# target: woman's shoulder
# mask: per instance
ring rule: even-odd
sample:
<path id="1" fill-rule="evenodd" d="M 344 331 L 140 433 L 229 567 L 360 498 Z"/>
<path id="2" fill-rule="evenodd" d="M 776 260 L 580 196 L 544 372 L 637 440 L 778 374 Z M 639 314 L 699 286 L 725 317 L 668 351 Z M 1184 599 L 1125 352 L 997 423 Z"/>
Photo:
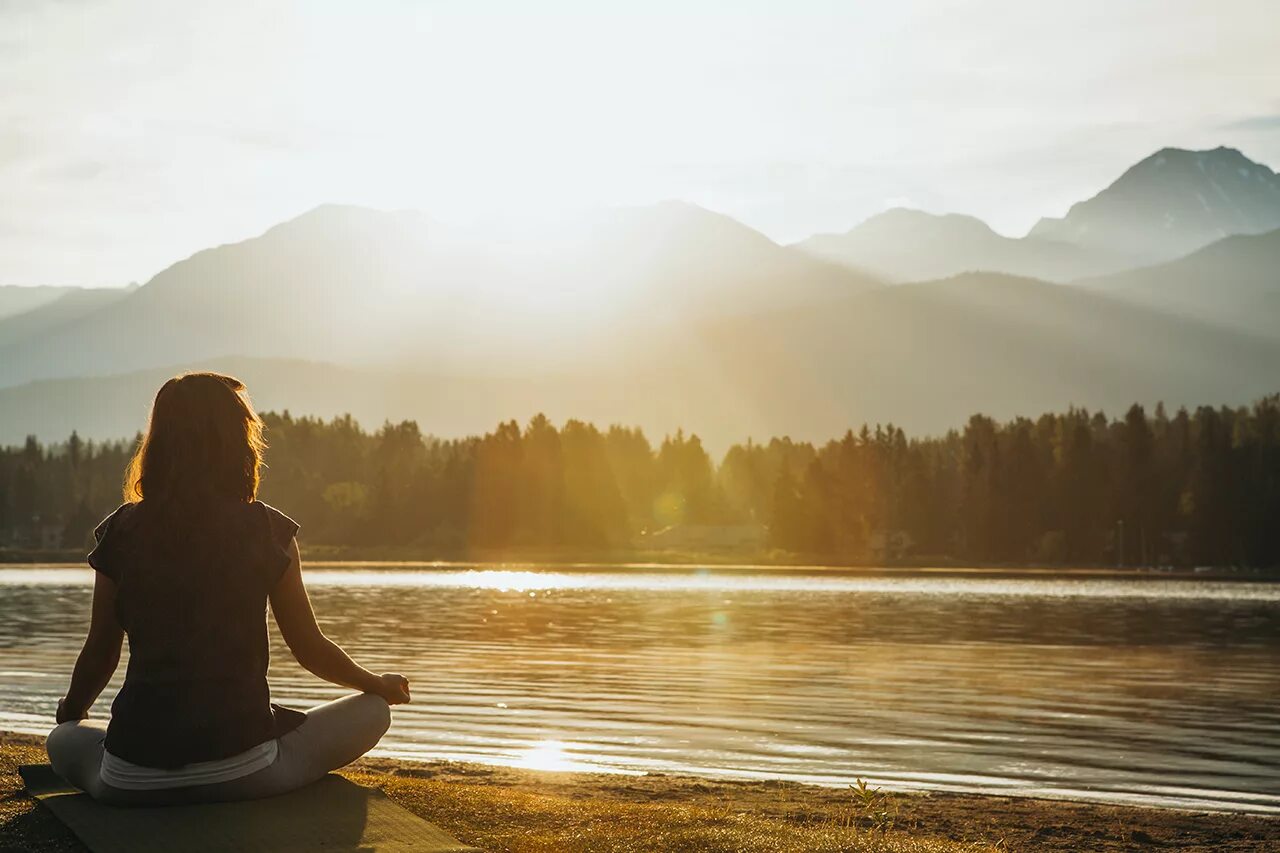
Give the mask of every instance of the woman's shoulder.
<path id="1" fill-rule="evenodd" d="M 103 518 L 96 526 L 94 530 L 94 540 L 100 542 L 109 533 L 119 536 L 135 526 L 141 513 L 140 508 L 142 503 L 123 503 Z"/>
<path id="2" fill-rule="evenodd" d="M 261 539 L 258 540 L 264 549 L 269 576 L 269 582 L 273 588 L 278 582 L 282 574 L 293 561 L 292 544 L 300 528 L 299 524 L 283 512 L 264 502 L 255 500 L 246 505 L 251 511 L 259 513 L 264 522 L 260 522 Z"/>
<path id="3" fill-rule="evenodd" d="M 256 499 L 246 505 L 251 511 L 259 513 L 265 518 L 273 539 L 282 544 L 286 544 L 295 537 L 300 528 L 299 524 L 287 514 L 268 503 Z"/>
<path id="4" fill-rule="evenodd" d="M 245 504 L 251 511 L 260 513 L 271 519 L 276 519 L 285 520 L 291 523 L 295 523 L 291 517 L 286 513 L 278 508 L 262 500 L 255 499 Z"/>
<path id="5" fill-rule="evenodd" d="M 113 579 L 118 579 L 120 566 L 124 557 L 131 553 L 133 546 L 129 543 L 136 538 L 129 535 L 136 527 L 140 515 L 139 504 L 126 503 L 109 513 L 93 530 L 94 544 L 86 559 L 90 566 Z"/>

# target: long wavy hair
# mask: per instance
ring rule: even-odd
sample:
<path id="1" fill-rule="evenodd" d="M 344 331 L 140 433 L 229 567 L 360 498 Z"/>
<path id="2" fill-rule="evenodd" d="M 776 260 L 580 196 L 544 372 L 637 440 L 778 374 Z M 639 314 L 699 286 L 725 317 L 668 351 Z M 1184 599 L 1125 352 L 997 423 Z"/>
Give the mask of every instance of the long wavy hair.
<path id="1" fill-rule="evenodd" d="M 244 384 L 234 377 L 208 372 L 191 372 L 172 378 L 159 389 L 152 406 L 148 426 L 127 469 L 123 489 L 124 501 L 131 503 L 147 501 L 148 505 L 195 510 L 228 501 L 250 502 L 256 499 L 265 444 L 262 422 L 253 407 Z"/>

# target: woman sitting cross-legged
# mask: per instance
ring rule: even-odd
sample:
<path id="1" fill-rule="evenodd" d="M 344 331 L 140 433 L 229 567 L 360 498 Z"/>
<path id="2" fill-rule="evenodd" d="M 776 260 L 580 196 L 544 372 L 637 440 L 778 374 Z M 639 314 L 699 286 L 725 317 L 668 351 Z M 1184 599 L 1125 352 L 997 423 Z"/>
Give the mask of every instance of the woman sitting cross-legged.
<path id="1" fill-rule="evenodd" d="M 408 681 L 396 673 L 377 675 L 359 666 L 318 628 L 303 582 L 293 520 L 256 499 L 263 448 L 262 425 L 238 379 L 209 373 L 193 373 L 170 379 L 157 393 L 146 435 L 126 472 L 125 503 L 98 526 L 88 562 L 96 570 L 90 629 L 46 744 L 52 766 L 64 779 L 101 801 L 127 806 L 259 798 L 299 788 L 360 757 L 376 744 L 390 725 L 389 705 L 409 702 Z M 288 647 L 301 665 L 322 679 L 358 691 L 302 713 L 269 702 L 267 601 Z M 125 633 L 129 637 L 130 658 L 124 683 L 113 703 L 109 725 L 86 719 L 89 709 L 116 670 Z"/>

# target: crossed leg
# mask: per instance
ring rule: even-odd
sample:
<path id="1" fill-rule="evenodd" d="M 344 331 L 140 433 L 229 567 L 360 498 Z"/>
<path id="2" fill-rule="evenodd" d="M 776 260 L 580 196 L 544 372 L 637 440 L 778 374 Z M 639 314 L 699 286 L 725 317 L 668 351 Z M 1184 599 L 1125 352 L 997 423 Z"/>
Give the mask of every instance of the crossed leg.
<path id="1" fill-rule="evenodd" d="M 62 723 L 50 733 L 46 745 L 53 769 L 68 782 L 99 800 L 119 805 L 148 805 L 252 799 L 276 795 L 304 786 L 353 761 L 372 749 L 390 726 L 390 710 L 385 698 L 364 693 L 346 696 L 321 705 L 306 712 L 306 719 L 299 727 L 279 738 L 277 759 L 271 765 L 242 778 L 208 785 L 154 790 L 121 790 L 104 784 L 99 775 L 107 726 L 99 721 L 86 720 Z"/>

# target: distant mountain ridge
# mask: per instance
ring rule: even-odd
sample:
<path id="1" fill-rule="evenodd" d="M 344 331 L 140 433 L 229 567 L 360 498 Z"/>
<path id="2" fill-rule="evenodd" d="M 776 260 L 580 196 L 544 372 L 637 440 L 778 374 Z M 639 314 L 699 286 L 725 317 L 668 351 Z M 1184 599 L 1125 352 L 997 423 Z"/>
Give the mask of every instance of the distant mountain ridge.
<path id="1" fill-rule="evenodd" d="M 321 360 L 352 364 L 424 364 L 470 372 L 501 372 L 606 356 L 625 344 L 621 330 L 639 334 L 646 326 L 749 311 L 764 311 L 801 302 L 838 300 L 879 282 L 778 244 L 731 218 L 685 203 L 618 210 L 572 227 L 559 252 L 513 249 L 444 229 L 421 214 L 326 204 L 247 240 L 202 251 L 163 270 L 143 286 L 97 311 L 48 326 L 40 335 L 6 344 L 0 334 L 0 387 L 38 379 L 111 374 L 227 356 Z"/>
<path id="2" fill-rule="evenodd" d="M 326 204 L 247 240 L 205 250 L 162 271 L 139 289 L 105 294 L 61 294 L 0 323 L 0 442 L 78 430 L 87 437 L 116 437 L 140 427 L 153 389 L 172 371 L 203 366 L 242 373 L 263 406 L 322 416 L 350 412 L 366 422 L 412 417 L 436 435 L 461 435 L 489 429 L 497 420 L 545 411 L 550 417 L 639 424 L 655 436 L 684 425 L 718 445 L 752 436 L 788 435 L 820 439 L 866 421 L 891 421 L 916 433 L 951 429 L 976 410 L 1001 418 L 1077 405 L 1113 409 L 1136 400 L 1181 405 L 1243 403 L 1280 389 L 1280 231 L 1224 238 L 1176 260 L 1131 269 L 1131 255 L 1070 241 L 1090 234 L 1089 220 L 1106 221 L 1107 205 L 1073 209 L 1064 239 L 1002 237 L 975 218 L 894 209 L 847 233 L 785 247 L 727 216 L 679 202 L 610 211 L 519 235 L 447 227 L 419 213 Z M 1240 203 L 1214 222 L 1265 222 L 1268 189 L 1256 205 Z M 1200 239 L 1206 225 L 1146 224 L 1146 231 Z M 1142 196 L 1128 176 L 1097 197 Z M 1172 173 L 1181 187 L 1201 185 L 1181 166 Z M 1268 175 L 1249 171 L 1260 187 Z"/>
<path id="3" fill-rule="evenodd" d="M 6 285 L 0 287 L 0 320 L 25 313 L 37 309 L 81 288 L 66 286 L 26 286 Z"/>
<path id="4" fill-rule="evenodd" d="M 1113 270 L 1124 262 L 1108 253 L 1092 252 L 1068 243 L 1046 239 L 1012 238 L 1000 235 L 976 217 L 959 214 L 933 214 L 907 208 L 895 208 L 872 217 L 846 233 L 816 235 L 795 245 L 807 253 L 897 282 L 929 280 L 972 271 L 994 271 L 1055 281 L 1063 281 Z"/>
<path id="5" fill-rule="evenodd" d="M 1087 249 L 1127 255 L 1137 261 L 1154 262 L 1180 257 L 1219 239 L 1234 235 L 1263 233 L 1280 227 L 1280 175 L 1231 148 L 1221 147 L 1203 152 L 1167 147 L 1140 161 L 1093 198 L 1074 204 L 1063 219 L 1042 218 L 1028 236 L 1065 242 Z"/>
<path id="6" fill-rule="evenodd" d="M 1070 404 L 1114 412 L 1137 400 L 1170 405 L 1234 404 L 1275 392 L 1280 368 L 1280 343 L 1080 288 L 997 274 L 975 273 L 938 281 L 878 288 L 850 295 L 840 302 L 799 304 L 776 312 L 729 315 L 691 325 L 650 328 L 642 346 L 611 360 L 582 360 L 573 369 L 552 373 L 513 363 L 505 375 L 430 362 L 388 366 L 223 356 L 109 376 L 45 380 L 0 390 L 0 443 L 13 444 L 32 432 L 52 441 L 77 428 L 84 437 L 127 437 L 143 425 L 149 400 L 162 380 L 177 370 L 198 367 L 230 371 L 245 379 L 260 406 L 328 417 L 349 412 L 368 425 L 412 417 L 428 432 L 447 438 L 490 430 L 499 421 L 544 412 L 553 419 L 635 424 L 657 437 L 681 427 L 699 434 L 713 450 L 752 436 L 821 440 L 864 422 L 892 422 L 916 434 L 938 434 L 961 425 L 976 410 L 1002 419 Z"/>
<path id="7" fill-rule="evenodd" d="M 1161 264 L 1130 270 L 1112 275 L 1081 280 L 1075 285 L 1131 302 L 1199 319 L 1260 336 L 1280 339 L 1280 229 L 1261 234 L 1232 236 L 1211 244 L 1187 256 Z"/>
<path id="8" fill-rule="evenodd" d="M 1180 258 L 1226 236 L 1262 233 L 1280 227 L 1280 175 L 1230 147 L 1203 151 L 1165 148 L 1141 160 L 1094 197 L 1074 204 L 1063 218 L 1042 218 L 1024 238 L 1000 236 L 977 218 L 956 214 L 937 215 L 913 210 L 896 209 L 874 216 L 844 234 L 816 235 L 796 245 L 811 254 L 896 281 L 916 281 L 974 271 L 1002 272 L 1064 282 Z"/>
<path id="9" fill-rule="evenodd" d="M 4 316 L 0 316 L 0 350 L 48 333 L 84 317 L 89 316 L 127 296 L 137 288 L 136 284 L 120 288 L 51 288 L 55 293 L 52 298 L 35 300 L 33 307 Z"/>

